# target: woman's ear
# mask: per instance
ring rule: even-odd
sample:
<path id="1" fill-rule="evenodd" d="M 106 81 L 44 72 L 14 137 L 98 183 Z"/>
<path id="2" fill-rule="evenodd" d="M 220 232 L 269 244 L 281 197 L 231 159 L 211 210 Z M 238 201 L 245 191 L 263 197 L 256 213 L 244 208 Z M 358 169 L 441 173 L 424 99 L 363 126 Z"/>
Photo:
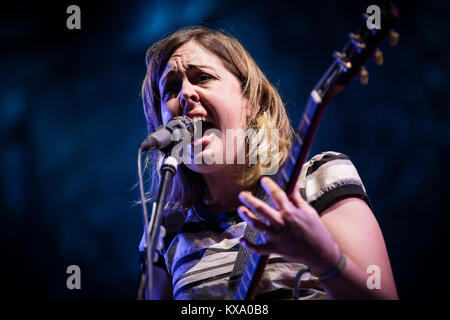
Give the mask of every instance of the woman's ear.
<path id="1" fill-rule="evenodd" d="M 249 104 L 248 99 L 244 98 L 245 100 L 246 115 L 248 120 L 255 118 L 258 113 L 260 109 L 260 106 L 258 105 L 253 105 Z"/>

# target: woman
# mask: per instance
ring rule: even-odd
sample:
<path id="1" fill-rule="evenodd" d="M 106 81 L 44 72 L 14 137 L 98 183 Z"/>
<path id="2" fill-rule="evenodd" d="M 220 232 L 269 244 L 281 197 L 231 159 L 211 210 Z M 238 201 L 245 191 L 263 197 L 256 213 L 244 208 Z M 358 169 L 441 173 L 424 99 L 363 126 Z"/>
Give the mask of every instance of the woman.
<path id="1" fill-rule="evenodd" d="M 388 256 L 381 231 L 371 209 L 362 183 L 355 168 L 345 155 L 333 152 L 326 152 L 314 157 L 304 165 L 298 187 L 289 196 L 270 178 L 261 176 L 284 163 L 292 142 L 292 129 L 280 96 L 247 52 L 235 38 L 206 28 L 188 28 L 178 31 L 153 45 L 146 54 L 147 71 L 142 90 L 145 114 L 149 133 L 168 122 L 175 115 L 187 115 L 214 133 L 203 130 L 190 147 L 193 159 L 202 161 L 186 161 L 178 170 L 168 205 L 164 223 L 167 232 L 158 262 L 154 265 L 153 299 L 223 299 L 227 293 L 228 281 L 240 244 L 259 254 L 271 254 L 257 292 L 257 298 L 289 298 L 297 271 L 309 267 L 312 277 L 301 282 L 301 298 L 306 299 L 397 299 L 397 294 Z M 249 160 L 249 152 L 243 144 L 245 132 L 249 129 L 270 131 L 277 130 L 277 139 L 270 138 L 269 134 L 259 135 L 258 146 L 270 151 L 270 162 L 231 164 L 224 158 L 236 160 L 242 151 Z M 241 239 L 247 223 L 268 236 L 267 243 L 257 245 Z M 158 184 L 158 168 L 162 160 L 162 153 L 152 153 L 151 166 L 153 191 Z M 368 266 L 378 271 L 375 286 L 368 285 Z M 250 210 L 257 211 L 262 219 L 257 218 Z M 266 203 L 268 199 L 272 200 L 273 208 Z"/>

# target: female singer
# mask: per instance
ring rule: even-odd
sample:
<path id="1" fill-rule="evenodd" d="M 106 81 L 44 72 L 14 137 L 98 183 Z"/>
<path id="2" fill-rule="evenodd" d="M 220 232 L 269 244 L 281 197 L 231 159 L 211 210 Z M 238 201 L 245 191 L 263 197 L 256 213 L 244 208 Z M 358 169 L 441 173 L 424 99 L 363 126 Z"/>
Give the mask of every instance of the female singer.
<path id="1" fill-rule="evenodd" d="M 159 260 L 153 266 L 154 278 L 152 299 L 223 299 L 227 293 L 228 282 L 240 245 L 244 246 L 249 250 L 270 257 L 257 291 L 257 298 L 290 299 L 297 271 L 309 267 L 310 273 L 302 277 L 300 299 L 398 299 L 395 284 L 382 232 L 373 213 L 363 184 L 354 166 L 346 155 L 335 152 L 323 152 L 304 164 L 297 188 L 288 195 L 270 178 L 286 160 L 292 141 L 292 129 L 280 96 L 241 44 L 234 38 L 221 32 L 201 27 L 181 29 L 152 45 L 146 54 L 147 72 L 141 90 L 149 134 L 176 115 L 187 115 L 203 128 L 183 156 L 183 163 L 176 174 L 164 219 L 165 234 L 163 247 L 159 252 Z M 242 238 L 247 223 L 267 236 L 267 243 L 257 245 Z M 153 152 L 149 162 L 154 192 L 159 182 L 158 170 L 164 155 L 160 152 Z M 265 161 L 249 162 L 251 154 L 255 149 L 268 151 Z M 245 148 L 250 139 L 249 131 L 258 133 L 253 141 L 258 148 Z"/>

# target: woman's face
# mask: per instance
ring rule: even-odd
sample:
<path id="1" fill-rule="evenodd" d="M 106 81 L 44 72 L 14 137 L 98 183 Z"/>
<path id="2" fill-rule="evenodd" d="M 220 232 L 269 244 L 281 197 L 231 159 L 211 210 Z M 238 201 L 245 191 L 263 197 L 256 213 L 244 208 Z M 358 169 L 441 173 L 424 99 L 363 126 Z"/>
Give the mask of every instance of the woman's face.
<path id="1" fill-rule="evenodd" d="M 202 47 L 194 41 L 190 41 L 176 50 L 169 60 L 159 81 L 159 88 L 161 96 L 161 113 L 164 126 L 175 115 L 185 115 L 197 121 L 202 119 L 203 132 L 196 137 L 193 144 L 187 147 L 192 154 L 190 164 L 185 162 L 188 168 L 199 173 L 208 173 L 221 169 L 225 163 L 229 163 L 230 159 L 235 160 L 238 150 L 234 150 L 236 135 L 242 137 L 246 129 L 247 117 L 252 113 L 242 95 L 241 85 L 238 79 L 226 69 L 220 59 L 215 55 Z M 228 147 L 229 156 L 227 155 L 227 134 L 234 147 Z"/>

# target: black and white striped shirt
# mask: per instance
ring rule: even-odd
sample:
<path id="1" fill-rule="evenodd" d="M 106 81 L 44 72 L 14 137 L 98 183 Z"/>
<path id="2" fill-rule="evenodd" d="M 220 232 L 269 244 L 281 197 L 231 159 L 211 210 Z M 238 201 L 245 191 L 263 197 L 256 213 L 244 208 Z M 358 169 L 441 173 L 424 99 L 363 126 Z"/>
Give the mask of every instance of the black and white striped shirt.
<path id="1" fill-rule="evenodd" d="M 228 280 L 233 268 L 239 247 L 239 238 L 243 235 L 246 225 L 235 211 L 217 213 L 209 211 L 202 204 L 198 204 L 186 212 L 170 212 L 164 224 L 167 232 L 157 265 L 166 269 L 172 280 L 174 299 L 224 299 L 228 288 Z M 303 166 L 299 179 L 301 195 L 316 209 L 319 214 L 332 204 L 342 198 L 352 196 L 358 197 L 366 201 L 370 205 L 364 186 L 355 167 L 346 155 L 329 151 L 315 156 Z M 266 267 L 257 291 L 257 298 L 287 298 L 291 295 L 295 276 L 300 269 L 306 265 L 285 262 L 279 255 L 271 255 Z M 302 287 L 301 298 L 306 299 L 325 299 L 326 295 L 315 276 L 311 277 L 300 282 Z M 143 242 L 139 248 L 143 251 Z"/>

